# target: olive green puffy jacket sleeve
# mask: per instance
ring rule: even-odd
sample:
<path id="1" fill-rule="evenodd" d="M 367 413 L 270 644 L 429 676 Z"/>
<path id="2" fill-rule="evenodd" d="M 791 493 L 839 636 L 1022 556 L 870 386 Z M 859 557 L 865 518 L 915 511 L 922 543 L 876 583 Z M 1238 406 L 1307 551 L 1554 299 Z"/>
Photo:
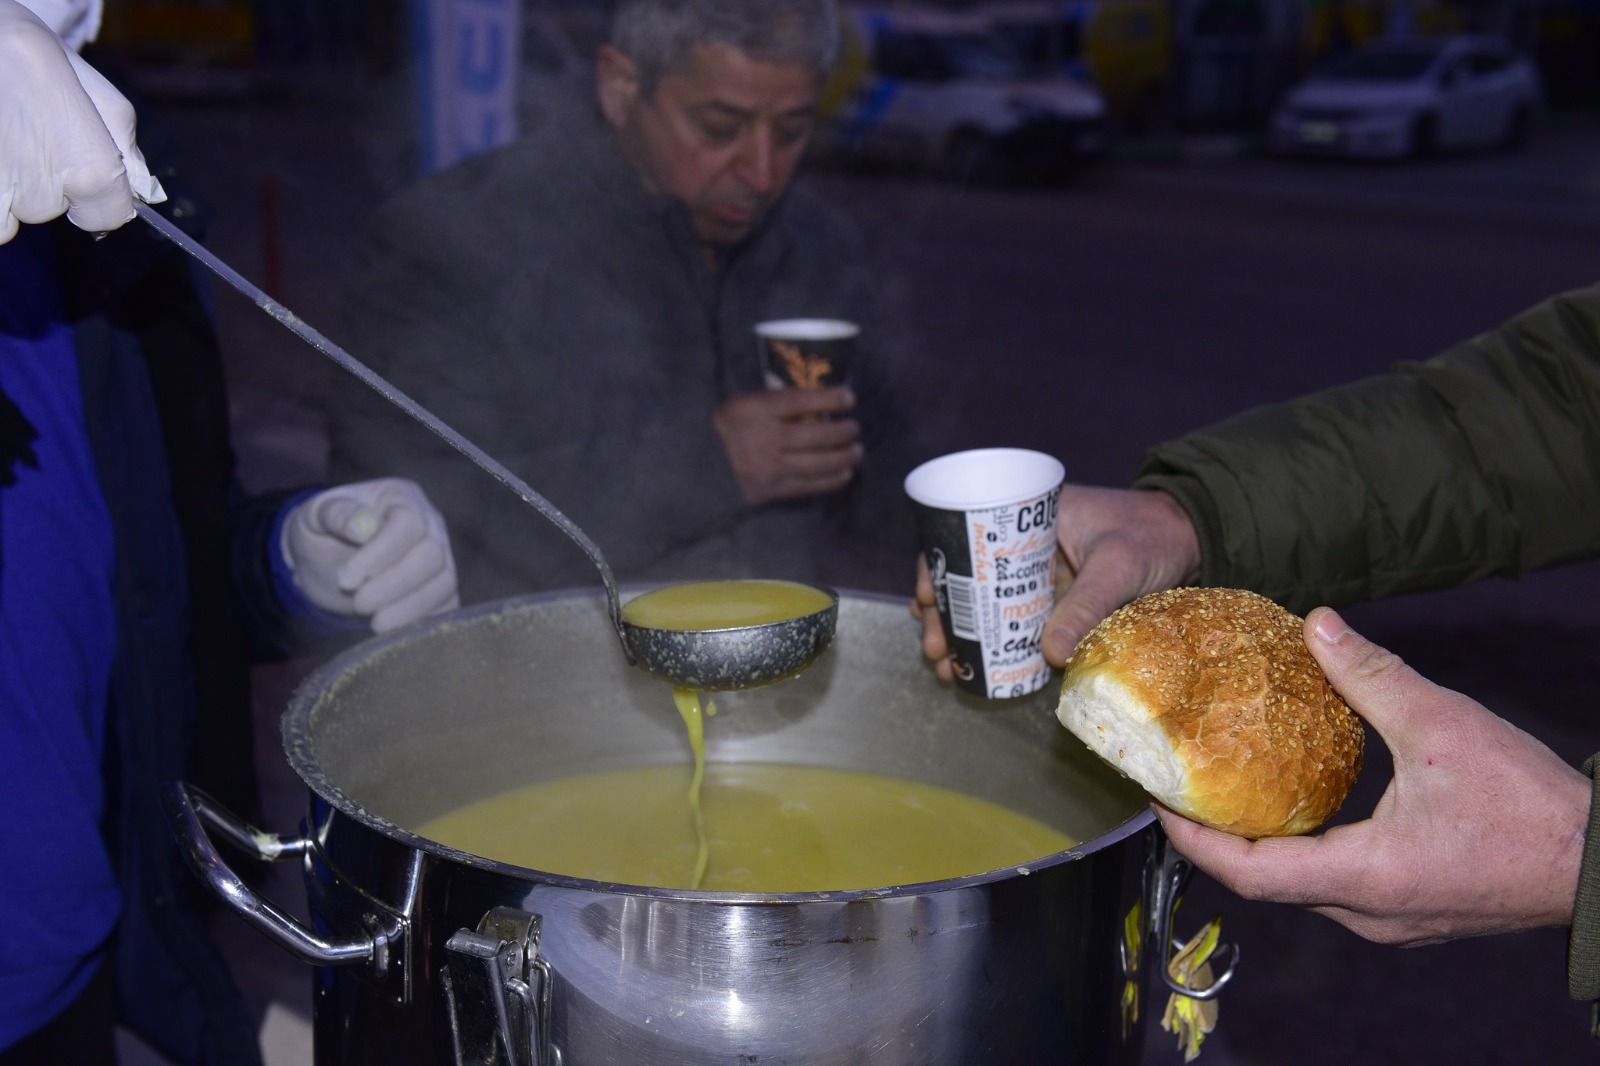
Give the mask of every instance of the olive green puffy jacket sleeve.
<path id="1" fill-rule="evenodd" d="M 1136 477 L 1135 487 L 1167 490 L 1185 506 L 1199 533 L 1205 584 L 1252 588 L 1297 611 L 1417 590 L 1457 585 L 1488 576 L 1509 576 L 1600 555 L 1600 288 L 1586 288 L 1550 299 L 1498 328 L 1419 364 L 1401 364 L 1388 373 L 1281 405 L 1259 408 L 1151 450 Z M 1600 998 L 1600 785 L 1597 780 L 1569 944 L 1569 990 L 1576 999 Z M 1599 754 L 1583 766 L 1594 777 Z"/>
<path id="2" fill-rule="evenodd" d="M 1579 1000 L 1600 1000 L 1600 776 L 1596 772 L 1600 765 L 1600 754 L 1595 754 L 1582 765 L 1582 772 L 1595 780 L 1575 901 L 1568 951 L 1568 990 L 1572 998 Z M 1591 1024 L 1593 1033 L 1600 1037 L 1600 1005 L 1596 1005 Z"/>
<path id="3" fill-rule="evenodd" d="M 1511 576 L 1600 554 L 1600 288 L 1587 288 L 1552 298 L 1495 329 L 1422 363 L 1399 364 L 1390 373 L 1242 414 L 1151 450 L 1134 485 L 1168 491 L 1185 506 L 1199 531 L 1205 584 L 1252 588 L 1296 611 L 1417 590 L 1457 585 L 1488 576 Z"/>

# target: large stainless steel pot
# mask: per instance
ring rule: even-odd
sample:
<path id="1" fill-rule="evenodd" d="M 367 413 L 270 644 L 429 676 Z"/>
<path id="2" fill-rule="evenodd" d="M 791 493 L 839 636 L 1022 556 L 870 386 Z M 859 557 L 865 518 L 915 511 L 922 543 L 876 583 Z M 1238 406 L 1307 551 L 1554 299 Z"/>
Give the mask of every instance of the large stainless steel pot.
<path id="1" fill-rule="evenodd" d="M 314 795 L 300 837 L 278 838 L 252 829 L 181 783 L 167 789 L 168 811 L 192 865 L 211 888 L 295 955 L 315 964 L 315 1040 L 317 1063 L 695 1064 L 904 1064 L 1137 1063 L 1141 1026 L 1124 1024 L 1122 998 L 1130 980 L 1147 996 L 1140 946 L 1125 943 L 1125 918 L 1137 904 L 1150 917 L 1137 940 L 1162 944 L 1185 870 L 1166 854 L 1144 798 L 1054 723 L 1052 692 L 999 705 L 966 698 L 937 683 L 919 659 L 917 631 L 900 600 L 844 595 L 834 649 L 797 681 L 721 697 L 706 740 L 710 760 L 787 762 L 859 769 L 918 779 L 987 799 L 1042 820 L 1085 843 L 1026 866 L 935 883 L 848 892 L 745 895 L 639 888 L 542 873 L 454 850 L 418 836 L 412 828 L 454 807 L 552 776 L 688 759 L 687 743 L 665 687 L 623 662 L 600 596 L 570 593 L 491 604 L 364 644 L 326 664 L 299 688 L 282 720 L 287 758 Z M 208 827 L 266 859 L 292 854 L 303 861 L 313 928 L 307 928 L 249 889 L 216 855 Z"/>

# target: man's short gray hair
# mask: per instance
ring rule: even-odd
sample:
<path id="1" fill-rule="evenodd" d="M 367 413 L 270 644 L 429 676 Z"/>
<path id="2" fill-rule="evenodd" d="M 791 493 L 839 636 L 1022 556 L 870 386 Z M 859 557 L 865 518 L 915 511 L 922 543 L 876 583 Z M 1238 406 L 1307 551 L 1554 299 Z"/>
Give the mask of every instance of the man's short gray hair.
<path id="1" fill-rule="evenodd" d="M 723 43 L 758 61 L 803 65 L 825 74 L 834 62 L 840 39 L 834 0 L 617 0 L 610 43 L 634 61 L 644 95 L 651 96 L 660 77 L 678 67 L 697 45 Z"/>

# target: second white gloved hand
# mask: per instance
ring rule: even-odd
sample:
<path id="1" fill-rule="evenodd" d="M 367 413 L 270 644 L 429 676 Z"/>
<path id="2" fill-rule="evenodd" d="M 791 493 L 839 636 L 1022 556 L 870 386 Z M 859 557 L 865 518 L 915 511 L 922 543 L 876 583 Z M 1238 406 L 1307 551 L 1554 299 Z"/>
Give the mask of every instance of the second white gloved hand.
<path id="1" fill-rule="evenodd" d="M 285 519 L 280 546 L 298 587 L 313 604 L 330 613 L 368 618 L 375 633 L 383 633 L 431 614 L 459 607 L 456 571 L 445 522 L 418 485 L 406 479 L 388 478 L 344 485 L 324 491 L 298 504 Z"/>
<path id="2" fill-rule="evenodd" d="M 41 223 L 65 213 L 78 228 L 93 232 L 114 229 L 134 217 L 133 198 L 156 204 L 166 198 L 134 141 L 135 115 L 133 107 L 108 81 L 62 42 L 30 9 L 14 0 L 0 0 L 0 244 L 15 235 L 19 223 Z"/>

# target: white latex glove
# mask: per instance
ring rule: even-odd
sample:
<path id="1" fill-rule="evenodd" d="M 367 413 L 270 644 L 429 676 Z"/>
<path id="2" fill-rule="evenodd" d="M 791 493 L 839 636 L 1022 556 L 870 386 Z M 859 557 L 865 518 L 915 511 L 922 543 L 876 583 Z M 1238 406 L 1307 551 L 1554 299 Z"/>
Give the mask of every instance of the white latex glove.
<path id="1" fill-rule="evenodd" d="M 97 36 L 102 22 L 103 4 L 100 0 L 21 0 L 23 6 L 27 7 L 73 51 L 80 51 L 84 45 L 93 41 Z"/>
<path id="2" fill-rule="evenodd" d="M 330 488 L 296 505 L 283 524 L 281 549 L 299 588 L 313 604 L 332 614 L 369 618 L 373 631 L 381 633 L 459 606 L 456 571 L 445 522 L 418 485 L 407 479 L 387 478 Z"/>
<path id="3" fill-rule="evenodd" d="M 24 5 L 12 0 L 0 0 L 0 244 L 15 236 L 19 222 L 41 223 L 65 213 L 73 224 L 92 233 L 114 229 L 134 217 L 133 198 L 154 204 L 167 198 L 134 141 L 135 115 L 131 104 Z"/>

